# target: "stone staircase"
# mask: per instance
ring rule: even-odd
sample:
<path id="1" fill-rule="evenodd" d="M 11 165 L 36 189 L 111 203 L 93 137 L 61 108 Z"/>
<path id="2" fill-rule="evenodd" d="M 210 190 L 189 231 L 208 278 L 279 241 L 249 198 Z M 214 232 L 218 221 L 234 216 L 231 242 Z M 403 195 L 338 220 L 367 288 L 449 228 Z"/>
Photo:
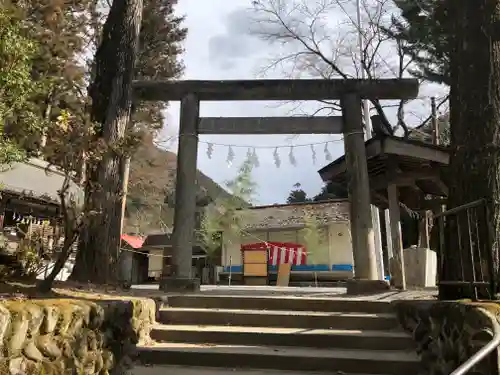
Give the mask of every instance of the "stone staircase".
<path id="1" fill-rule="evenodd" d="M 338 300 L 314 298 L 198 295 L 188 296 L 168 296 L 168 304 L 160 308 L 159 323 L 152 332 L 152 337 L 157 343 L 151 346 L 139 348 L 139 360 L 143 365 L 154 366 L 164 365 L 250 369 L 321 372 L 359 374 L 413 375 L 419 372 L 419 361 L 412 338 L 400 329 L 390 303 L 379 301 Z"/>

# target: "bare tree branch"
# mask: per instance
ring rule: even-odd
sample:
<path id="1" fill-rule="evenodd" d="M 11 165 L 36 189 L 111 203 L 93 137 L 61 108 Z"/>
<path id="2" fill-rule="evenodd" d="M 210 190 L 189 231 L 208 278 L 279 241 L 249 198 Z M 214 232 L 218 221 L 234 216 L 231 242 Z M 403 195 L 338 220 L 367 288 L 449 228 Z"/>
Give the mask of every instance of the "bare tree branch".
<path id="1" fill-rule="evenodd" d="M 391 27 L 396 9 L 392 0 L 361 0 L 361 12 L 362 24 L 361 29 L 356 20 L 356 9 L 354 0 L 254 0 L 252 22 L 250 33 L 261 40 L 275 47 L 276 53 L 261 70 L 265 76 L 271 70 L 281 69 L 284 73 L 296 78 L 303 76 L 331 79 L 339 78 L 346 79 L 360 77 L 362 74 L 369 79 L 409 77 L 413 61 L 404 52 L 405 46 L 403 41 L 394 41 L 382 31 L 381 27 Z M 411 125 L 420 126 L 421 122 L 415 123 L 415 117 L 407 109 L 409 102 L 401 100 L 390 104 L 382 103 L 378 100 L 371 100 L 371 106 L 381 119 L 384 126 L 390 134 L 394 134 L 398 129 L 402 129 L 405 137 L 409 136 Z M 338 111 L 340 108 L 337 102 L 321 102 L 326 105 L 320 107 L 313 115 L 325 110 Z M 360 32 L 363 39 L 363 48 L 360 52 L 358 40 Z"/>

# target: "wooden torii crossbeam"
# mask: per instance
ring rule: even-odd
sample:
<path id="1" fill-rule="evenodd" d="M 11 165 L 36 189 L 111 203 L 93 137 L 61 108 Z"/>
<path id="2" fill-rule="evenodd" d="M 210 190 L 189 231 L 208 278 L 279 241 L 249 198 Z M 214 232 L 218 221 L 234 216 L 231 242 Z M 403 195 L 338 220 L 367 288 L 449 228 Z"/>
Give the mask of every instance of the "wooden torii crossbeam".
<path id="1" fill-rule="evenodd" d="M 302 116 L 300 117 L 201 117 L 198 129 L 198 134 L 223 134 L 227 135 L 232 134 L 253 134 L 257 135 L 262 134 L 341 134 L 343 130 L 342 116 L 317 117 L 306 117 Z"/>
<path id="2" fill-rule="evenodd" d="M 340 79 L 328 80 L 319 79 L 275 80 L 266 79 L 262 80 L 252 80 L 194 81 L 190 80 L 180 81 L 134 81 L 134 90 L 137 97 L 143 100 L 158 101 L 173 101 L 180 100 L 190 94 L 194 94 L 200 101 L 242 101 L 246 100 L 259 101 L 286 100 L 319 100 L 338 99 L 347 94 L 355 94 L 362 99 L 414 99 L 418 93 L 418 81 L 414 79 L 394 79 L 372 80 L 352 79 L 344 80 Z"/>
<path id="3" fill-rule="evenodd" d="M 134 81 L 134 93 L 137 99 L 153 101 L 181 101 L 181 105 L 177 168 L 176 193 L 172 254 L 172 274 L 168 277 L 163 277 L 159 288 L 170 291 L 183 291 L 195 289 L 200 285 L 191 276 L 192 249 L 195 226 L 196 179 L 198 144 L 197 135 L 202 134 L 306 134 L 343 133 L 346 158 L 349 174 L 350 216 L 355 275 L 357 279 L 377 280 L 374 233 L 370 207 L 370 200 L 362 118 L 361 99 L 414 99 L 418 93 L 418 80 L 412 79 L 359 80 L 241 80 L 219 81 Z M 342 117 L 331 117 L 199 118 L 199 101 L 292 100 L 330 100 L 341 100 Z"/>

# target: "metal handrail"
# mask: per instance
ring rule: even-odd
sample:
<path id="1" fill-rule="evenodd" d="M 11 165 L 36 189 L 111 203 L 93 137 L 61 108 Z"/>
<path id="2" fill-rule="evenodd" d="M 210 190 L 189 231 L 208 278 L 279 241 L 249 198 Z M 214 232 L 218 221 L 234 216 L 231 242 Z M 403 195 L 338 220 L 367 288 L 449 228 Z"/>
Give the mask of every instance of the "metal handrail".
<path id="1" fill-rule="evenodd" d="M 486 199 L 482 198 L 475 201 L 452 208 L 442 212 L 434 214 L 433 217 L 435 219 L 440 217 L 447 216 L 459 213 L 463 210 L 468 210 L 466 209 L 477 207 L 486 202 L 487 202 Z"/>
<path id="2" fill-rule="evenodd" d="M 490 316 L 490 318 L 494 325 L 493 329 L 494 333 L 493 338 L 483 347 L 465 362 L 456 369 L 449 375 L 462 375 L 466 374 L 469 370 L 483 359 L 488 355 L 500 345 L 500 326 L 496 323 L 496 319 L 493 315 L 486 311 L 483 311 L 485 314 Z"/>

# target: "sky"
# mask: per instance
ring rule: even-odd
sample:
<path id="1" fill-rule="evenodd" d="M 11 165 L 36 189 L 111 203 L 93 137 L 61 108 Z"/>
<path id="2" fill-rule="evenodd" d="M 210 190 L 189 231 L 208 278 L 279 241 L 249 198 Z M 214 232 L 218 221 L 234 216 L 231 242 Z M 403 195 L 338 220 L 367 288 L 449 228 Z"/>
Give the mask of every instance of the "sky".
<path id="1" fill-rule="evenodd" d="M 319 192 L 323 184 L 317 171 L 328 163 L 343 154 L 343 144 L 340 135 L 268 135 L 258 136 L 248 135 L 230 136 L 216 135 L 210 136 L 202 135 L 199 142 L 198 169 L 222 185 L 235 176 L 249 149 L 255 149 L 260 165 L 254 169 L 253 178 L 257 185 L 254 204 L 283 203 L 295 184 L 300 183 L 302 188 L 311 196 Z M 183 59 L 186 67 L 183 79 L 203 79 L 210 80 L 262 78 L 262 70 L 279 49 L 290 50 L 298 47 L 290 44 L 279 46 L 261 40 L 250 31 L 254 25 L 251 21 L 251 0 L 180 0 L 175 12 L 186 17 L 185 26 L 189 29 Z M 258 102 L 201 102 L 200 116 L 222 117 L 249 116 L 281 116 L 313 114 L 320 104 L 312 102 L 302 103 L 298 109 L 296 103 Z M 179 119 L 179 102 L 171 102 L 167 113 L 165 128 L 160 138 L 164 146 L 173 152 L 177 151 L 176 137 Z M 334 8 L 331 12 L 325 12 L 321 21 L 330 27 L 322 30 L 338 30 L 335 26 L 346 21 L 345 14 Z M 290 71 L 285 68 L 267 74 L 266 78 L 290 78 Z M 420 116 L 427 110 L 426 104 L 421 101 L 413 105 L 413 112 Z M 274 155 L 277 147 L 281 166 L 276 168 Z M 437 88 L 430 88 L 424 93 L 431 95 Z M 234 154 L 234 159 L 227 163 L 229 153 Z M 208 151 L 211 147 L 213 153 L 209 158 Z"/>

